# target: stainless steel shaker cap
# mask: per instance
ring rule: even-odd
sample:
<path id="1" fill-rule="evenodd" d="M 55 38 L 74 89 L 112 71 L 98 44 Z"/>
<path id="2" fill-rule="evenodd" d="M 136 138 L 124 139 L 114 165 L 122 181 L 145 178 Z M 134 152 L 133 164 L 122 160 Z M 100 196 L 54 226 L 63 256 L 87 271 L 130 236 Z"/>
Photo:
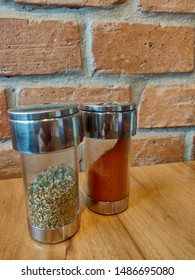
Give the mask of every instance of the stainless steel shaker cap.
<path id="1" fill-rule="evenodd" d="M 57 118 L 66 116 L 74 114 L 78 112 L 79 112 L 79 107 L 75 105 L 70 103 L 43 103 L 45 104 L 41 104 L 30 106 L 22 106 L 12 109 L 8 110 L 9 118 L 12 120 L 37 120 L 46 119 Z"/>
<path id="2" fill-rule="evenodd" d="M 81 110 L 95 112 L 124 112 L 129 111 L 136 110 L 136 106 L 134 103 L 122 102 L 112 101 L 114 102 L 109 102 L 93 103 L 95 104 L 89 103 L 84 103 L 80 105 Z"/>
<path id="3" fill-rule="evenodd" d="M 134 103 L 124 102 L 120 102 L 112 101 L 114 102 L 96 103 L 84 103 L 79 106 L 82 112 L 83 119 L 83 123 L 85 136 L 92 138 L 105 139 L 112 139 L 127 138 L 132 136 L 136 134 L 137 120 L 136 115 L 137 117 L 136 106 Z"/>
<path id="4" fill-rule="evenodd" d="M 45 104 L 39 104 L 31 106 L 22 106 L 11 109 L 8 110 L 9 119 L 11 132 L 12 144 L 14 149 L 22 153 L 42 153 L 58 151 L 76 146 L 82 141 L 83 137 L 83 131 L 82 120 L 78 105 L 69 103 L 49 103 Z"/>

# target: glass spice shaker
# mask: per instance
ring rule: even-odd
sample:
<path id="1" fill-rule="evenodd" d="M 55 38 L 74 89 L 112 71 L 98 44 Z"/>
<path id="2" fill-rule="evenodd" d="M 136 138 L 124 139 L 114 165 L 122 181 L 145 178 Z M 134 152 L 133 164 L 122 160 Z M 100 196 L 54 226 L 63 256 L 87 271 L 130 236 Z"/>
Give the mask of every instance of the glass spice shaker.
<path id="1" fill-rule="evenodd" d="M 32 238 L 37 241 L 43 243 L 56 243 L 67 239 L 76 233 L 80 225 L 79 203 L 78 174 L 77 147 L 83 138 L 82 120 L 80 112 L 77 105 L 66 103 L 51 103 L 25 107 L 23 106 L 8 110 L 10 125 L 13 148 L 21 153 L 21 157 L 23 170 L 23 177 L 26 193 L 26 200 L 28 223 L 29 231 Z"/>
<path id="2" fill-rule="evenodd" d="M 108 215 L 120 213 L 128 207 L 129 195 L 130 166 L 131 136 L 136 135 L 136 108 L 135 104 L 123 102 L 107 102 L 109 103 L 89 104 L 85 103 L 80 106 L 82 113 L 85 138 L 85 153 L 87 182 L 86 191 L 86 197 L 87 206 L 93 211 L 100 214 Z"/>

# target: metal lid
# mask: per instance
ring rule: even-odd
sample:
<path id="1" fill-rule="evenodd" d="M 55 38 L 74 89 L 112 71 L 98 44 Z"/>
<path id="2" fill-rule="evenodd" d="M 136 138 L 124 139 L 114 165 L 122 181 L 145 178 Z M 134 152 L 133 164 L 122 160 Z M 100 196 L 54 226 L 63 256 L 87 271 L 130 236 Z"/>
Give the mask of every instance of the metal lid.
<path id="1" fill-rule="evenodd" d="M 39 104 L 32 106 L 23 106 L 11 109 L 8 110 L 12 143 L 14 149 L 22 153 L 44 153 L 58 151 L 76 146 L 83 140 L 83 131 L 82 118 L 77 104 L 69 103 L 49 103 L 47 104 Z"/>
<path id="2" fill-rule="evenodd" d="M 97 103 L 91 104 L 93 103 L 84 103 L 80 105 L 80 109 L 84 111 L 97 112 L 122 112 L 131 111 L 136 109 L 136 104 L 127 102 L 121 102 L 113 101 L 111 102 Z"/>
<path id="3" fill-rule="evenodd" d="M 78 106 L 76 104 L 66 103 L 43 103 L 45 104 L 41 104 L 30 106 L 22 106 L 8 110 L 9 118 L 13 120 L 37 120 L 46 119 L 57 118 L 74 114 L 75 113 L 79 112 Z"/>
<path id="4" fill-rule="evenodd" d="M 137 117 L 136 106 L 134 103 L 124 102 L 118 102 L 112 101 L 114 102 L 98 103 L 84 103 L 79 106 L 82 112 L 84 130 L 85 136 L 90 138 L 105 139 L 111 139 L 128 138 L 136 134 L 137 120 L 136 115 Z"/>

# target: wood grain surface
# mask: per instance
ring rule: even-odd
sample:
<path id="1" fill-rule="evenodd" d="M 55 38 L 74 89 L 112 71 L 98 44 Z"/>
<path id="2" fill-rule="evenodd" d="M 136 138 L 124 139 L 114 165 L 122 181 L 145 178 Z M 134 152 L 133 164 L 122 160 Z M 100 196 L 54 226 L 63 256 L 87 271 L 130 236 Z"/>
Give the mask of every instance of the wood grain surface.
<path id="1" fill-rule="evenodd" d="M 47 245 L 38 243 L 32 240 L 28 233 L 25 203 L 25 197 L 22 179 L 4 180 L 0 181 L 0 260 L 7 260 L 46 259 L 53 260 L 71 259 L 88 260 L 98 260 L 159 259 L 195 259 L 195 161 L 190 162 L 177 163 L 131 168 L 130 193 L 130 201 L 129 208 L 125 211 L 117 215 L 109 216 L 104 216 L 96 214 L 87 209 L 84 202 L 84 193 L 83 188 L 85 177 L 85 173 L 80 173 L 81 221 L 81 225 L 79 231 L 71 238 L 64 242 L 53 245 Z"/>

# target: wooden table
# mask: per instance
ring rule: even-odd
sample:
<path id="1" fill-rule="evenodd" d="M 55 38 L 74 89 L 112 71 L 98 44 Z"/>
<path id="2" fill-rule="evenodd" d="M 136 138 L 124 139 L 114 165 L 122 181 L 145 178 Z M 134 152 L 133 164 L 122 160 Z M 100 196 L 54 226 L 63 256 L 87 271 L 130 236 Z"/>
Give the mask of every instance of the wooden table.
<path id="1" fill-rule="evenodd" d="M 0 259 L 58 259 L 77 259 L 81 260 L 98 259 L 102 260 L 135 259 L 195 259 L 195 161 L 190 162 L 176 163 L 132 168 L 131 177 L 130 204 L 128 209 L 120 214 L 112 216 L 104 216 L 96 214 L 87 209 L 81 200 L 81 206 L 82 216 L 80 229 L 72 238 L 64 242 L 52 245 L 39 244 L 31 239 L 28 232 L 25 206 L 24 191 L 22 179 L 0 180 Z M 84 173 L 80 173 L 81 198 L 85 197 L 82 188 L 84 180 Z"/>

